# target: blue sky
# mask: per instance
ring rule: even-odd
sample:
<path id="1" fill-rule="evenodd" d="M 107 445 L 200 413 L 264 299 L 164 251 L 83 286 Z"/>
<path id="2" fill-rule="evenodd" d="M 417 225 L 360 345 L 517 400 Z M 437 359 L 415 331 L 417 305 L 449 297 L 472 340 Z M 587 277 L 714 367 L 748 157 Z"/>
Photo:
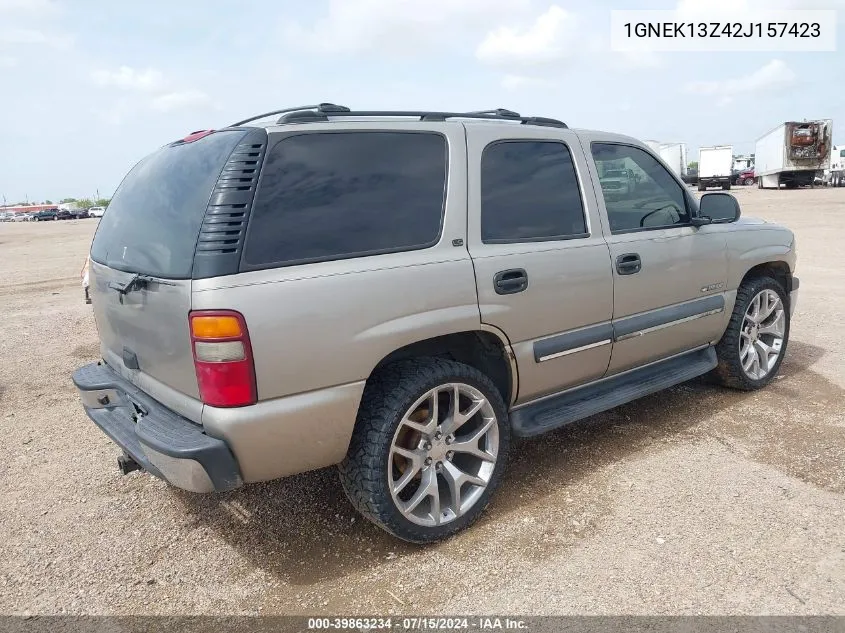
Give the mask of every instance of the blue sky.
<path id="1" fill-rule="evenodd" d="M 111 194 L 127 170 L 148 152 L 193 130 L 220 127 L 255 113 L 291 105 L 330 101 L 362 109 L 392 108 L 465 110 L 504 107 L 527 114 L 557 117 L 572 126 L 605 129 L 650 139 L 687 142 L 691 151 L 700 145 L 733 144 L 737 153 L 753 151 L 754 140 L 784 120 L 833 117 L 835 142 L 845 144 L 845 56 L 841 53 L 613 53 L 609 47 L 610 9 L 743 8 L 840 9 L 838 39 L 842 47 L 845 0 L 580 0 L 346 0 L 280 1 L 180 0 L 135 2 L 83 0 L 0 0 L 0 194 L 10 202 Z"/>

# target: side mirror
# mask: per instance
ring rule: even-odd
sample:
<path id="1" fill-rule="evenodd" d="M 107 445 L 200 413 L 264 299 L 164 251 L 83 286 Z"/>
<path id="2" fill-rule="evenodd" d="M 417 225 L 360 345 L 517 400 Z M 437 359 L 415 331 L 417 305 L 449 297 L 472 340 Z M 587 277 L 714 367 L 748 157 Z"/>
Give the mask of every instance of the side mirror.
<path id="1" fill-rule="evenodd" d="M 699 215 L 696 224 L 724 223 L 736 222 L 740 218 L 741 214 L 739 203 L 733 195 L 719 192 L 702 194 L 699 205 Z"/>

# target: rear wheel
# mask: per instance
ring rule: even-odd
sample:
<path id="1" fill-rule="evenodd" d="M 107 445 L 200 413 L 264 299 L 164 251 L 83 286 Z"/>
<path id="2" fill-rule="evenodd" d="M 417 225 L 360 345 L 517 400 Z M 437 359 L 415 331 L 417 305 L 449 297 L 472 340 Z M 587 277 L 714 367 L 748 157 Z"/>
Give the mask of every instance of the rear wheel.
<path id="1" fill-rule="evenodd" d="M 729 190 L 731 189 L 731 185 L 730 182 L 722 184 L 722 189 L 725 190 Z"/>
<path id="2" fill-rule="evenodd" d="M 774 378 L 782 362 L 788 342 L 790 321 L 787 293 L 776 280 L 770 277 L 756 277 L 743 282 L 738 291 L 732 315 L 727 330 L 716 347 L 719 364 L 713 373 L 719 382 L 726 386 L 743 390 L 754 390 L 765 386 Z"/>
<path id="3" fill-rule="evenodd" d="M 754 178 L 747 178 L 744 183 L 746 186 L 750 186 L 754 184 Z"/>
<path id="4" fill-rule="evenodd" d="M 381 370 L 368 381 L 347 456 L 340 466 L 341 482 L 352 504 L 367 518 L 385 530 L 406 541 L 424 543 L 441 540 L 469 526 L 480 516 L 500 481 L 506 463 L 510 441 L 510 426 L 502 397 L 488 376 L 469 366 L 440 358 L 422 358 L 394 363 Z"/>

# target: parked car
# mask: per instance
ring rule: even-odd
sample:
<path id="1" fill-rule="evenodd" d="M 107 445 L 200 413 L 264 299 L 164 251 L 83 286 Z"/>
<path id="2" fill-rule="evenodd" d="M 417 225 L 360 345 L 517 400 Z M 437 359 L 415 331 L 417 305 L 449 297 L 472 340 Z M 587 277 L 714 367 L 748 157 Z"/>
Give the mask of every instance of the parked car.
<path id="1" fill-rule="evenodd" d="M 89 217 L 89 211 L 86 209 L 77 209 L 72 211 L 73 216 L 77 219 L 84 219 Z"/>
<path id="2" fill-rule="evenodd" d="M 33 220 L 36 221 L 59 220 L 59 211 L 56 207 L 51 209 L 46 209 L 36 212 L 33 216 Z"/>
<path id="3" fill-rule="evenodd" d="M 15 213 L 12 220 L 15 222 L 20 222 L 31 221 L 33 213 Z"/>
<path id="4" fill-rule="evenodd" d="M 98 227 L 90 252 L 89 289 L 103 357 L 72 374 L 87 415 L 123 450 L 117 464 L 124 474 L 140 468 L 185 490 L 209 494 L 336 464 L 349 500 L 364 516 L 397 537 L 414 542 L 434 542 L 467 527 L 479 517 L 502 479 L 513 437 L 536 436 L 707 373 L 729 388 L 762 389 L 777 375 L 786 351 L 798 287 L 794 233 L 776 224 L 741 219 L 737 198 L 722 192 L 696 196 L 638 140 L 617 134 L 569 129 L 563 122 L 505 111 L 482 113 L 362 112 L 326 105 L 280 111 L 278 124 L 247 119 L 228 128 L 191 134 L 156 151 L 127 174 Z M 608 195 L 596 176 L 621 163 L 634 168 L 641 179 L 634 195 Z M 721 230 L 690 230 L 718 223 Z"/>
<path id="5" fill-rule="evenodd" d="M 67 220 L 76 219 L 76 212 L 65 209 L 62 209 L 57 211 L 57 220 Z"/>
<path id="6" fill-rule="evenodd" d="M 749 186 L 752 185 L 756 182 L 754 168 L 741 171 L 736 177 L 735 184 L 740 185 L 745 185 Z"/>
<path id="7" fill-rule="evenodd" d="M 88 217 L 94 217 L 98 218 L 102 217 L 105 212 L 105 207 L 98 206 L 96 207 L 91 207 L 88 211 Z"/>
<path id="8" fill-rule="evenodd" d="M 0 222 L 12 221 L 14 219 L 15 213 L 11 212 L 0 212 Z"/>
<path id="9" fill-rule="evenodd" d="M 631 194 L 634 189 L 634 183 L 630 170 L 624 169 L 612 169 L 606 171 L 600 179 L 601 188 L 605 195 L 616 196 L 623 196 Z"/>

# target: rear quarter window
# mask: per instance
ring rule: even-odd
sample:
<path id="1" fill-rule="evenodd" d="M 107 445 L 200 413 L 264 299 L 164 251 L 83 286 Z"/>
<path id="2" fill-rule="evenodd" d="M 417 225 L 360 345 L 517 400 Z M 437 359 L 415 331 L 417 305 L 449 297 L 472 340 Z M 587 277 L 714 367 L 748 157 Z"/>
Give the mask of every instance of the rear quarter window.
<path id="1" fill-rule="evenodd" d="M 426 248 L 437 243 L 441 232 L 447 176 L 447 146 L 445 137 L 437 133 L 417 132 L 315 132 L 287 137 L 278 142 L 267 155 L 250 220 L 241 269 L 254 269 Z"/>

